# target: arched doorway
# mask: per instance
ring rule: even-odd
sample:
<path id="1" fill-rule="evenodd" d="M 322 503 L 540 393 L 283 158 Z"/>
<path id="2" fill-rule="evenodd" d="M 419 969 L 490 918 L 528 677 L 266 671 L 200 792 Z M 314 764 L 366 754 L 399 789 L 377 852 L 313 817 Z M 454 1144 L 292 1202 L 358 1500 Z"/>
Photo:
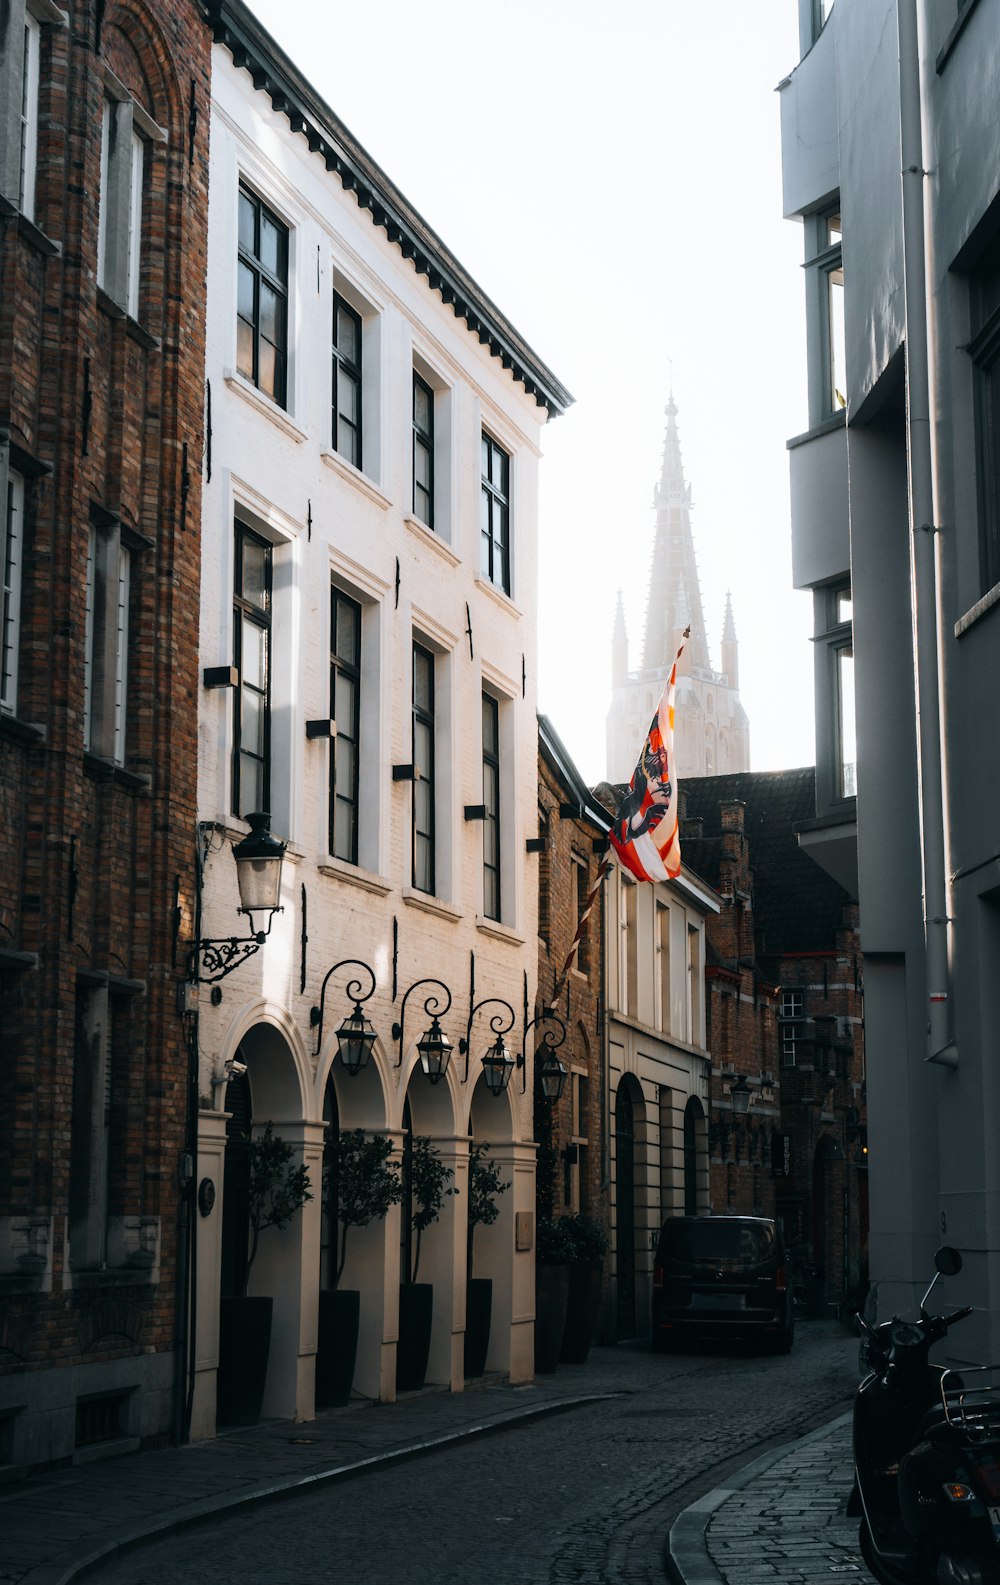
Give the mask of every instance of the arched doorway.
<path id="1" fill-rule="evenodd" d="M 691 1095 L 685 1106 L 683 1132 L 684 1192 L 684 1215 L 697 1215 L 703 1210 L 701 1187 L 703 1174 L 705 1139 L 705 1115 L 700 1099 Z"/>
<path id="2" fill-rule="evenodd" d="M 249 1237 L 250 1146 L 253 1116 L 252 1093 L 248 1074 L 244 1072 L 231 1077 L 226 1090 L 225 1109 L 231 1114 L 227 1122 L 223 1175 L 223 1210 L 221 1240 L 220 1298 L 233 1298 L 243 1293 L 246 1280 Z"/>
<path id="3" fill-rule="evenodd" d="M 615 1177 L 616 1199 L 616 1219 L 617 1337 L 621 1338 L 634 1337 L 636 1331 L 635 1266 L 635 1121 L 632 1097 L 626 1084 L 622 1082 L 617 1089 L 615 1107 L 616 1168 Z"/>

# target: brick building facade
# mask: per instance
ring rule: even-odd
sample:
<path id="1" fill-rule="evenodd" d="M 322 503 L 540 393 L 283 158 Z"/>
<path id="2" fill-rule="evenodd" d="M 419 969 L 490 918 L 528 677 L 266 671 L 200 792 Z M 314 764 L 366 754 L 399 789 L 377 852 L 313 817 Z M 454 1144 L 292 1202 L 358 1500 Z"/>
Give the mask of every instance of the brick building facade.
<path id="1" fill-rule="evenodd" d="M 566 1039 L 556 1053 L 568 1071 L 563 1096 L 555 1106 L 536 1098 L 536 1137 L 539 1142 L 539 1214 L 585 1214 L 608 1226 L 607 1097 L 603 1062 L 604 1006 L 605 885 L 601 887 L 581 935 L 579 952 L 555 1002 L 551 999 L 595 881 L 606 841 L 607 812 L 592 799 L 547 717 L 539 717 L 538 818 L 539 965 L 537 1014 L 551 1006 L 566 1027 Z M 551 1181 L 551 1204 L 543 1204 Z"/>
<path id="2" fill-rule="evenodd" d="M 815 867 L 798 846 L 795 827 L 812 817 L 816 773 L 811 769 L 690 779 L 684 786 L 682 839 L 685 859 L 721 892 L 722 912 L 708 924 L 708 1043 L 712 1053 L 711 1190 L 712 1210 L 777 1216 L 811 1303 L 818 1309 L 851 1302 L 867 1278 L 867 1163 L 862 989 L 856 906 L 838 883 Z M 742 1079 L 751 1087 L 750 1107 L 743 1118 L 734 1111 L 731 1088 Z"/>
<path id="3" fill-rule="evenodd" d="M 167 1434 L 181 1407 L 176 1376 L 178 1176 L 186 1139 L 187 1058 L 174 992 L 184 968 L 176 945 L 191 874 L 195 817 L 198 577 L 203 403 L 210 41 L 197 4 L 176 0 L 165 6 L 12 0 L 0 44 L 0 491 L 4 575 L 0 771 L 0 1460 L 14 1466 L 84 1456 L 89 1444 L 153 1440 Z"/>

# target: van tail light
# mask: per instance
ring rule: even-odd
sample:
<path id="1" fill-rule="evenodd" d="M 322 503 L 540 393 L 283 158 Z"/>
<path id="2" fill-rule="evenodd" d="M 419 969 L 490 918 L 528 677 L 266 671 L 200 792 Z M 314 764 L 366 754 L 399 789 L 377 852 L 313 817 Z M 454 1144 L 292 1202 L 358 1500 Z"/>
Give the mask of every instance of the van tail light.
<path id="1" fill-rule="evenodd" d="M 662 1289 L 664 1285 L 665 1275 L 664 1265 L 659 1264 L 654 1264 L 653 1279 L 653 1289 Z"/>
<path id="2" fill-rule="evenodd" d="M 778 1292 L 784 1293 L 787 1289 L 787 1269 L 785 1265 L 779 1265 L 776 1274 L 776 1288 Z"/>
<path id="3" fill-rule="evenodd" d="M 971 1471 L 973 1480 L 983 1498 L 990 1503 L 997 1503 L 1000 1498 L 1000 1458 L 990 1455 L 978 1457 Z"/>

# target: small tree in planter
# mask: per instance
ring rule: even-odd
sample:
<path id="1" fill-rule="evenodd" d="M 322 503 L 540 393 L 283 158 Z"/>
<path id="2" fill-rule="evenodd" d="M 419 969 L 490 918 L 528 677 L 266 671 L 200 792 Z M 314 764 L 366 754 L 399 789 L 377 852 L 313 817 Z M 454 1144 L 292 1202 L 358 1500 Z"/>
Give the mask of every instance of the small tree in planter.
<path id="1" fill-rule="evenodd" d="M 223 1423 L 238 1425 L 254 1424 L 259 1419 L 267 1371 L 273 1309 L 273 1296 L 248 1296 L 249 1276 L 257 1255 L 261 1233 L 272 1227 L 283 1230 L 311 1196 L 309 1173 L 304 1164 L 293 1165 L 293 1147 L 274 1133 L 269 1122 L 264 1131 L 246 1142 L 247 1168 L 246 1206 L 249 1244 L 239 1295 L 221 1299 L 221 1342 L 218 1375 L 218 1419 Z"/>
<path id="2" fill-rule="evenodd" d="M 337 1199 L 335 1216 L 340 1225 L 334 1287 L 320 1291 L 316 1389 L 316 1404 L 324 1408 L 348 1403 L 354 1375 L 360 1315 L 360 1291 L 338 1287 L 345 1264 L 348 1230 L 384 1218 L 391 1206 L 401 1201 L 403 1189 L 398 1161 L 392 1161 L 393 1143 L 387 1136 L 356 1129 L 340 1132 L 337 1141 L 336 1172 Z"/>
<path id="3" fill-rule="evenodd" d="M 465 1377 L 481 1376 L 484 1372 L 491 1324 L 492 1282 L 490 1278 L 476 1278 L 473 1274 L 473 1250 L 474 1232 L 477 1225 L 493 1225 L 499 1214 L 499 1197 L 511 1187 L 510 1182 L 502 1181 L 499 1167 L 487 1159 L 490 1147 L 486 1142 L 472 1145 L 469 1161 L 468 1193 L 469 1197 L 468 1216 L 467 1295 L 465 1346 Z"/>
<path id="4" fill-rule="evenodd" d="M 569 1363 L 582 1363 L 586 1360 L 594 1335 L 600 1310 L 604 1256 L 609 1246 L 607 1234 L 601 1223 L 583 1213 L 560 1218 L 560 1224 L 572 1246 L 566 1321 L 559 1360 Z"/>
<path id="5" fill-rule="evenodd" d="M 433 1285 L 417 1283 L 423 1231 L 439 1218 L 445 1198 L 458 1193 L 457 1188 L 447 1186 L 454 1174 L 452 1169 L 444 1164 L 431 1140 L 424 1136 L 413 1136 L 409 1162 L 410 1216 L 412 1230 L 416 1235 L 413 1247 L 412 1270 L 406 1274 L 400 1289 L 399 1338 L 397 1348 L 397 1389 L 412 1390 L 422 1386 L 425 1378 L 430 1345 L 433 1299 Z"/>

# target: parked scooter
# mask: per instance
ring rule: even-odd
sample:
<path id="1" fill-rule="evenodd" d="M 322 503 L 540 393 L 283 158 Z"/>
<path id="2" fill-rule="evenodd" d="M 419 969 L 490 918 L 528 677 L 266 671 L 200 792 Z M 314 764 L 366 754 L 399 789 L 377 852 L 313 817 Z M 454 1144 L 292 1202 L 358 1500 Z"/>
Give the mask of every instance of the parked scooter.
<path id="1" fill-rule="evenodd" d="M 946 1246 L 936 1252 L 936 1274 L 923 1297 L 916 1322 L 894 1318 L 878 1325 L 858 1317 L 871 1368 L 858 1389 L 854 1414 L 855 1487 L 847 1511 L 860 1517 L 860 1546 L 867 1566 L 882 1585 L 1000 1585 L 1000 1369 L 980 1366 L 958 1372 L 929 1364 L 929 1350 L 972 1310 L 966 1306 L 946 1315 L 932 1316 L 925 1307 L 940 1276 L 956 1276 L 962 1264 L 959 1251 Z"/>

